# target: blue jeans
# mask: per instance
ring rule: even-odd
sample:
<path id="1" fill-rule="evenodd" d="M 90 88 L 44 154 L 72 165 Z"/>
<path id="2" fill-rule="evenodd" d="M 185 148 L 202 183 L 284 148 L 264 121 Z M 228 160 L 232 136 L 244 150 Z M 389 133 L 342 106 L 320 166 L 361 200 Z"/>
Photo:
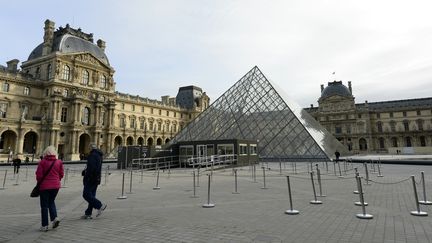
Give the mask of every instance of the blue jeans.
<path id="1" fill-rule="evenodd" d="M 47 189 L 49 190 L 44 190 L 40 192 L 40 200 L 41 214 L 42 226 L 48 226 L 48 211 L 50 216 L 50 220 L 53 221 L 57 216 L 56 206 L 55 203 L 55 199 L 58 193 L 59 189 Z"/>
<path id="2" fill-rule="evenodd" d="M 85 183 L 84 186 L 83 193 L 83 197 L 88 203 L 88 207 L 85 211 L 85 215 L 92 215 L 92 211 L 94 207 L 94 209 L 99 209 L 102 207 L 102 203 L 96 198 L 96 193 L 98 185 L 96 184 L 89 184 Z"/>

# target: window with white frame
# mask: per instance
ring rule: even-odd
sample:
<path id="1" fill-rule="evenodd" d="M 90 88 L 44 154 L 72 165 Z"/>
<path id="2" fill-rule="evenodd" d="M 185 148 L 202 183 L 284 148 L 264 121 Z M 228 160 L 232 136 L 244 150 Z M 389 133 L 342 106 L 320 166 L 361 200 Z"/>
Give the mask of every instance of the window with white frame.
<path id="1" fill-rule="evenodd" d="M 52 77 L 52 65 L 50 64 L 48 64 L 47 69 L 47 79 L 51 79 Z"/>
<path id="2" fill-rule="evenodd" d="M 9 92 L 10 86 L 10 84 L 6 82 L 4 82 L 2 86 L 2 91 L 5 92 Z"/>
<path id="3" fill-rule="evenodd" d="M 247 155 L 247 144 L 239 144 L 239 155 Z"/>
<path id="4" fill-rule="evenodd" d="M 255 144 L 250 144 L 250 154 L 252 155 L 256 155 L 257 153 L 257 145 Z"/>
<path id="5" fill-rule="evenodd" d="M 6 118 L 7 111 L 8 105 L 7 103 L 0 103 L 0 118 Z"/>
<path id="6" fill-rule="evenodd" d="M 63 68 L 62 79 L 67 80 L 71 79 L 70 78 L 70 71 L 71 71 L 69 66 L 68 65 L 64 65 Z"/>
<path id="7" fill-rule="evenodd" d="M 87 70 L 83 70 L 82 73 L 82 84 L 87 86 L 89 83 L 89 72 Z"/>
<path id="8" fill-rule="evenodd" d="M 30 88 L 26 86 L 25 88 L 24 86 L 23 93 L 25 95 L 30 95 Z"/>
<path id="9" fill-rule="evenodd" d="M 82 123 L 84 125 L 90 125 L 90 109 L 87 107 L 86 106 L 83 110 Z"/>
<path id="10" fill-rule="evenodd" d="M 107 80 L 106 76 L 102 74 L 100 76 L 100 88 L 104 89 L 106 88 Z"/>

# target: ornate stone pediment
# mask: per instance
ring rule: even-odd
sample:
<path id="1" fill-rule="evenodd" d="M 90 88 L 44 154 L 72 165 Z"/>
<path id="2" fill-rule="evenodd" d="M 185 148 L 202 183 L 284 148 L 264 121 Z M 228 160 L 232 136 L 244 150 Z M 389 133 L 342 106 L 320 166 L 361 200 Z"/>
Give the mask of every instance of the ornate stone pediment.
<path id="1" fill-rule="evenodd" d="M 75 60 L 78 61 L 82 62 L 87 63 L 98 66 L 105 66 L 105 65 L 92 55 L 88 53 L 83 53 L 81 54 L 75 55 Z"/>

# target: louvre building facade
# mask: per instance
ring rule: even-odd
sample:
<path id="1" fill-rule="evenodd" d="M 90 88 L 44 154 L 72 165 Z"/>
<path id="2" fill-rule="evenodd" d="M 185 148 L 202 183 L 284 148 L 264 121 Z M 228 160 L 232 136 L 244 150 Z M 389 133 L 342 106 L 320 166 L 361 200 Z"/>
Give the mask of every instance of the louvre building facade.
<path id="1" fill-rule="evenodd" d="M 426 98 L 373 102 L 355 103 L 351 81 L 346 87 L 341 81 L 329 82 L 327 87 L 321 86 L 321 95 L 318 100 L 318 107 L 305 108 L 316 120 L 339 140 L 350 151 L 354 153 L 373 153 L 396 154 L 432 154 L 432 98 Z"/>
<path id="2" fill-rule="evenodd" d="M 105 41 L 99 40 L 93 44 L 93 34 L 85 33 L 68 25 L 55 29 L 54 22 L 45 20 L 43 42 L 32 51 L 26 61 L 22 62 L 20 70 L 18 67 L 19 61 L 15 59 L 7 62 L 7 66 L 0 65 L 0 160 L 4 160 L 10 153 L 22 155 L 40 154 L 46 146 L 53 145 L 58 148 L 59 155 L 64 159 L 78 159 L 80 155 L 88 152 L 89 143 L 94 142 L 106 153 L 113 152 L 118 145 L 162 145 L 166 143 L 190 121 L 209 105 L 209 97 L 199 87 L 193 86 L 181 87 L 176 97 L 162 96 L 161 100 L 154 100 L 134 95 L 120 93 L 115 90 L 114 71 L 105 53 Z"/>

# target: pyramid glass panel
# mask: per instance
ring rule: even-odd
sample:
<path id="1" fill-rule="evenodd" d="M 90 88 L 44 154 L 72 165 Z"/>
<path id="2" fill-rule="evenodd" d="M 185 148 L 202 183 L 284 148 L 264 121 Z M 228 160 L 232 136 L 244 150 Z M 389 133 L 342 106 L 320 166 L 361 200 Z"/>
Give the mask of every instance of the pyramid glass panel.
<path id="1" fill-rule="evenodd" d="M 305 111 L 293 102 L 263 75 L 258 67 L 254 67 L 195 119 L 191 122 L 171 140 L 170 144 L 185 141 L 217 140 L 228 139 L 237 139 L 256 140 L 258 144 L 258 152 L 260 159 L 311 160 L 328 160 L 337 149 L 341 154 L 347 153 L 345 147 L 330 134 Z"/>

